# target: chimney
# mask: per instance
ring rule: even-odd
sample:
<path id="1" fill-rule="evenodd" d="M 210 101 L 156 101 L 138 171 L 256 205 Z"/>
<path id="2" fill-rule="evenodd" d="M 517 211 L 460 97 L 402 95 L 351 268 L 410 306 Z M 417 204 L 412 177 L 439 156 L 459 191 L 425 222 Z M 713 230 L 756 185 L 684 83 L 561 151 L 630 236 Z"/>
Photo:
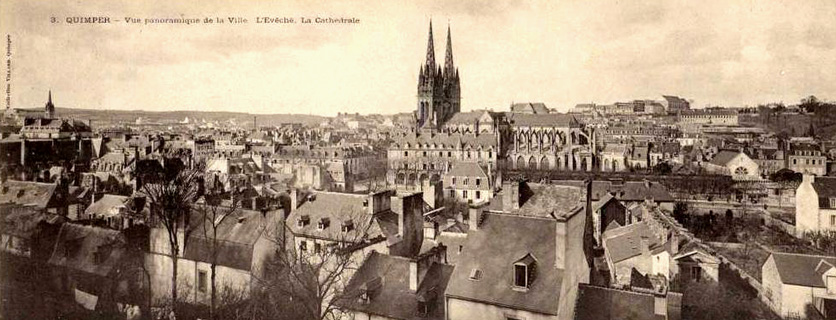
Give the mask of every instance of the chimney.
<path id="1" fill-rule="evenodd" d="M 650 252 L 649 247 L 650 243 L 648 237 L 643 236 L 640 238 L 640 242 L 639 244 L 642 257 L 650 257 Z"/>
<path id="2" fill-rule="evenodd" d="M 802 179 L 802 183 L 805 184 L 811 184 L 815 181 L 815 177 L 813 174 L 807 173 L 803 173 Z"/>
<path id="3" fill-rule="evenodd" d="M 665 294 L 661 294 L 655 293 L 654 296 L 654 314 L 665 319 L 668 319 L 667 314 L 667 310 L 668 306 L 667 299 Z"/>
<path id="4" fill-rule="evenodd" d="M 669 240 L 671 244 L 670 246 L 671 250 L 670 255 L 673 256 L 677 255 L 679 252 L 679 238 L 676 232 L 672 231 L 671 233 L 670 240 Z"/>
<path id="5" fill-rule="evenodd" d="M 418 260 L 410 260 L 409 265 L 409 287 L 410 291 L 415 292 L 417 291 L 419 283 L 419 264 Z"/>
<path id="6" fill-rule="evenodd" d="M 507 181 L 503 183 L 502 193 L 503 195 L 503 211 L 509 212 L 514 210 L 519 209 L 519 197 L 520 181 Z"/>
<path id="7" fill-rule="evenodd" d="M 469 230 L 473 230 L 474 231 L 479 229 L 479 225 L 483 219 L 484 211 L 484 207 L 490 202 L 486 201 L 481 202 L 469 204 L 468 219 Z"/>
<path id="8" fill-rule="evenodd" d="M 292 213 L 297 209 L 298 205 L 298 198 L 297 191 L 295 187 L 291 187 L 289 192 L 290 200 L 290 207 L 288 213 L 288 214 Z"/>

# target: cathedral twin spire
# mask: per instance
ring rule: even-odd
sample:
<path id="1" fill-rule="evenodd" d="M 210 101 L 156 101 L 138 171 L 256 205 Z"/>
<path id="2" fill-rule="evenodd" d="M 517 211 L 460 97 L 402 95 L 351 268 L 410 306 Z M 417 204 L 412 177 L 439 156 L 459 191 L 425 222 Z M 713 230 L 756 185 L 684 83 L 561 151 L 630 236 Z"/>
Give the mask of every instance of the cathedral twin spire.
<path id="1" fill-rule="evenodd" d="M 435 52 L 432 25 L 431 20 L 429 26 L 428 42 L 425 65 L 421 68 L 431 73 L 441 68 L 436 62 L 435 57 Z M 451 77 L 457 73 L 453 60 L 452 45 L 450 26 L 448 24 L 447 35 L 446 51 L 444 64 L 443 75 Z"/>
<path id="2" fill-rule="evenodd" d="M 448 24 L 445 58 L 444 65 L 440 65 L 436 62 L 432 24 L 430 20 L 426 60 L 421 67 L 418 84 L 418 102 L 416 118 L 418 127 L 423 128 L 430 127 L 439 128 L 456 113 L 460 112 L 460 84 L 458 72 L 453 61 L 451 31 Z"/>

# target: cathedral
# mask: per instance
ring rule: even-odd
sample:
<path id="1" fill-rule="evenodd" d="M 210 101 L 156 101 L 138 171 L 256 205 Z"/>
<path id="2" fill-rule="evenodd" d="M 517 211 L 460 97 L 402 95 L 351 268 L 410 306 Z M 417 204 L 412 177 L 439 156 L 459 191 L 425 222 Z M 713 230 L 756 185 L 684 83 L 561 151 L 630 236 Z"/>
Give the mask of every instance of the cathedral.
<path id="1" fill-rule="evenodd" d="M 420 67 L 417 90 L 418 101 L 416 119 L 416 129 L 438 130 L 454 115 L 460 111 L 460 82 L 458 70 L 454 65 L 453 59 L 451 35 L 449 25 L 447 32 L 446 54 L 443 68 L 436 63 L 433 37 L 432 24 L 430 21 L 428 44 L 425 63 Z"/>

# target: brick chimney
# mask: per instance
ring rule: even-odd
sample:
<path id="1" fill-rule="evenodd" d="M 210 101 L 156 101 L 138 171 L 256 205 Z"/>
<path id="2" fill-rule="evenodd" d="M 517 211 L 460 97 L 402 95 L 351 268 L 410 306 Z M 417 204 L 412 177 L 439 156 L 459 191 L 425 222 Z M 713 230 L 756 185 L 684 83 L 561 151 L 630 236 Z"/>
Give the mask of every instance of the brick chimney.
<path id="1" fill-rule="evenodd" d="M 508 212 L 519 209 L 520 205 L 520 193 L 519 195 L 520 187 L 520 181 L 504 181 L 502 190 L 503 210 L 504 211 Z"/>
<path id="2" fill-rule="evenodd" d="M 485 208 L 489 202 L 484 201 L 482 202 L 469 204 L 468 213 L 468 220 L 469 230 L 478 230 L 483 217 Z"/>

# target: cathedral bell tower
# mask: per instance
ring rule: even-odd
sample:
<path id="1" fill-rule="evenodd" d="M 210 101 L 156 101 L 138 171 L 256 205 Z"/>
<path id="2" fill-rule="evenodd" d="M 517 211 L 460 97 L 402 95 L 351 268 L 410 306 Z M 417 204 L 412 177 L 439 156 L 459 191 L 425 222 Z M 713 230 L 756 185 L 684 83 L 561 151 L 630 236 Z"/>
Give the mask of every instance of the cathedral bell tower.
<path id="1" fill-rule="evenodd" d="M 458 71 L 453 62 L 451 34 L 448 26 L 445 61 L 443 70 L 436 62 L 432 28 L 432 24 L 430 20 L 426 61 L 420 68 L 418 80 L 417 95 L 416 128 L 437 130 L 456 113 L 460 112 L 460 91 Z"/>

